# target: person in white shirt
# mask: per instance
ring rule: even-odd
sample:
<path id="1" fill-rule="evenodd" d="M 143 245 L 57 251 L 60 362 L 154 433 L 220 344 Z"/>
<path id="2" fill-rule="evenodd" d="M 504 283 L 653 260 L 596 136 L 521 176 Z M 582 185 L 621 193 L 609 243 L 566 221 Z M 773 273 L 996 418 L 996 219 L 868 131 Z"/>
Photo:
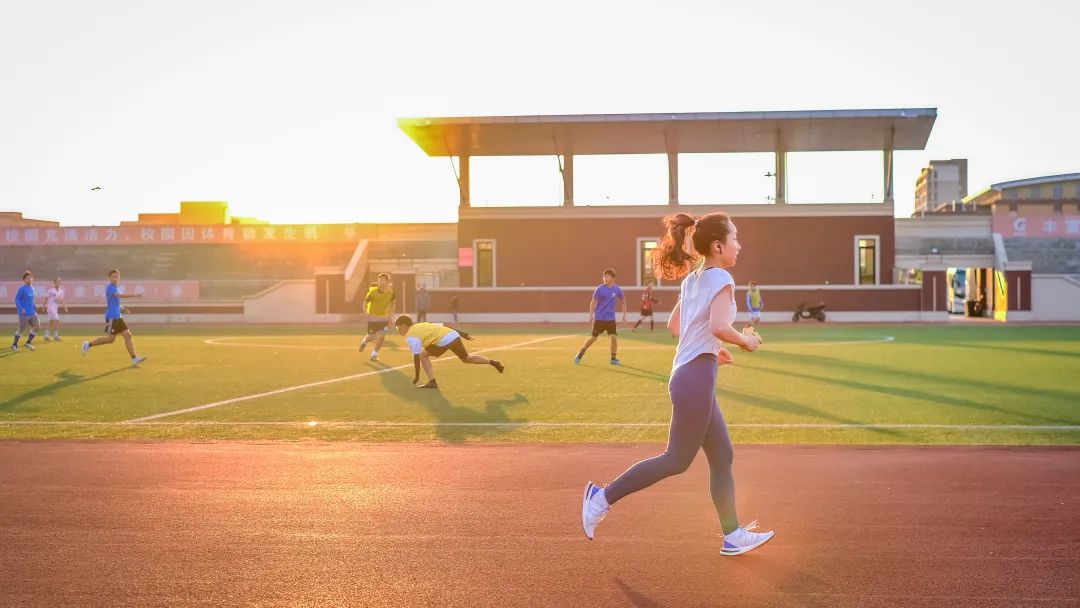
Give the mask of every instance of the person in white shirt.
<path id="1" fill-rule="evenodd" d="M 740 333 L 732 327 L 736 314 L 734 281 L 727 269 L 734 266 L 740 251 L 736 227 L 726 213 L 710 213 L 697 220 L 683 212 L 664 218 L 666 233 L 652 255 L 655 274 L 665 280 L 683 279 L 679 298 L 668 323 L 668 329 L 679 338 L 669 384 L 672 412 L 667 450 L 658 456 L 638 462 L 605 487 L 590 482 L 586 484 L 582 507 L 582 524 L 587 538 L 592 539 L 596 525 L 603 519 L 612 505 L 629 495 L 688 469 L 699 449 L 705 452 L 710 467 L 710 490 L 724 536 L 721 555 L 738 555 L 759 547 L 774 536 L 772 532 L 755 533 L 756 522 L 740 527 L 735 506 L 734 482 L 731 470 L 733 450 L 726 424 L 715 397 L 717 366 L 733 362 L 732 354 L 721 346 L 721 342 L 733 344 L 748 352 L 756 351 L 761 342 L 756 335 Z"/>
<path id="2" fill-rule="evenodd" d="M 61 285 L 63 283 L 59 277 L 54 279 L 53 286 L 46 293 L 46 310 L 48 317 L 48 324 L 45 332 L 44 341 L 61 341 L 60 330 L 60 307 L 63 307 L 65 314 L 69 311 L 64 300 L 64 290 Z M 50 339 L 50 332 L 54 335 Z"/>

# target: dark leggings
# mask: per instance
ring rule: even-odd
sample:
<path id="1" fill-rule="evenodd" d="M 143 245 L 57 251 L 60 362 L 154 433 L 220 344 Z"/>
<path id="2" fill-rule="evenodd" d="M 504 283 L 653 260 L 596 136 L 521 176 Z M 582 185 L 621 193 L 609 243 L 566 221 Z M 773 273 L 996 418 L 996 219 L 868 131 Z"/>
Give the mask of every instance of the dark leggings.
<path id="1" fill-rule="evenodd" d="M 666 478 L 686 471 L 694 459 L 699 448 L 704 451 L 710 467 L 710 492 L 724 533 L 730 533 L 738 527 L 732 471 L 733 451 L 726 425 L 715 397 L 717 362 L 716 355 L 704 354 L 677 369 L 670 378 L 669 391 L 672 403 L 672 413 L 667 450 L 659 455 L 636 463 L 605 488 L 606 498 L 610 505 L 633 493 L 648 487 Z"/>

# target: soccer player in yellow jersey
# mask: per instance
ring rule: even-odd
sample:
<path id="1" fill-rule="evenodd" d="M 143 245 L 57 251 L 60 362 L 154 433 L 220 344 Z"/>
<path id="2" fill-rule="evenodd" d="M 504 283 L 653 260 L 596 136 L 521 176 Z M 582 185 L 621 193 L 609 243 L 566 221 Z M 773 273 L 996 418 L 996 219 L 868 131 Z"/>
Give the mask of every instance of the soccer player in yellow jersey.
<path id="1" fill-rule="evenodd" d="M 371 341 L 375 343 L 370 359 L 377 362 L 379 351 L 384 342 L 396 297 L 394 292 L 390 285 L 390 276 L 385 273 L 380 273 L 377 278 L 377 282 L 370 287 L 364 299 L 364 311 L 367 316 L 367 334 L 358 346 L 361 353 Z"/>
<path id="2" fill-rule="evenodd" d="M 750 326 L 754 327 L 760 322 L 762 308 L 763 310 L 764 302 L 761 292 L 757 286 L 756 282 L 750 282 L 748 291 L 746 297 L 746 305 L 750 315 Z"/>
<path id="3" fill-rule="evenodd" d="M 418 387 L 422 389 L 438 389 L 430 357 L 438 357 L 448 351 L 453 353 L 465 364 L 491 365 L 500 373 L 504 372 L 504 367 L 498 360 L 488 359 L 478 355 L 470 355 L 464 345 L 463 340 L 472 340 L 470 334 L 450 326 L 438 323 L 415 323 L 408 315 L 400 315 L 395 320 L 395 326 L 399 334 L 405 337 L 414 358 L 414 385 L 419 382 L 421 366 L 429 379 L 427 383 Z"/>

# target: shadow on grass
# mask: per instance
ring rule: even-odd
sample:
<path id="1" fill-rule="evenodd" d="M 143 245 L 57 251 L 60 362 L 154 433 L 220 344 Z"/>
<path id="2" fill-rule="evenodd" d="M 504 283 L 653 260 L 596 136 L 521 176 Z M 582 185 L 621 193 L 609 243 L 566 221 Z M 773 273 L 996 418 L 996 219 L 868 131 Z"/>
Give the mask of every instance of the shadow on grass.
<path id="1" fill-rule="evenodd" d="M 954 385 L 962 389 L 969 387 L 973 384 L 1008 392 L 1024 397 L 1037 396 L 1050 400 L 1063 401 L 1068 404 L 1075 403 L 1080 397 L 1080 391 L 1068 391 L 1040 388 L 1036 386 L 1019 386 L 986 380 L 981 377 L 974 381 L 970 378 L 935 374 L 917 370 L 903 369 L 899 370 L 892 367 L 852 361 L 816 354 L 811 356 L 775 351 L 765 351 L 760 358 L 767 360 L 772 359 L 782 363 L 789 362 L 828 368 L 832 370 L 846 368 L 857 372 L 895 376 L 899 375 L 907 378 L 929 382 L 937 382 Z M 955 399 L 977 407 L 981 405 L 965 399 Z M 920 391 L 910 391 L 915 394 L 931 395 Z M 820 376 L 811 376 L 816 380 Z M 901 391 L 906 389 L 895 389 Z"/>
<path id="2" fill-rule="evenodd" d="M 966 399 L 912 389 L 893 387 L 819 375 L 801 373 L 786 369 L 779 369 L 757 365 L 752 368 L 756 371 L 788 378 L 799 378 L 843 387 L 868 392 L 936 403 L 943 405 L 977 410 L 1024 418 L 1033 421 L 1058 424 L 1070 422 L 1062 419 L 1028 414 Z"/>
<path id="3" fill-rule="evenodd" d="M 51 383 L 9 399 L 0 403 L 0 411 L 11 409 L 29 401 L 40 398 L 50 396 L 69 387 L 96 380 L 130 369 L 130 365 L 94 376 L 88 377 L 73 373 L 69 370 L 61 371 L 53 376 L 58 379 Z"/>
<path id="4" fill-rule="evenodd" d="M 436 436 L 442 441 L 453 442 L 461 442 L 473 439 L 489 439 L 510 431 L 512 427 L 498 425 L 510 425 L 528 422 L 527 419 L 510 418 L 507 408 L 528 403 L 528 399 L 519 392 L 509 399 L 495 399 L 487 400 L 482 411 L 451 403 L 440 390 L 417 389 L 411 382 L 411 369 L 380 374 L 384 389 L 407 401 L 418 404 L 428 411 L 435 419 L 434 428 Z M 444 373 L 436 375 L 445 377 L 449 374 Z"/>
<path id="5" fill-rule="evenodd" d="M 1070 352 L 1058 350 L 1012 346 L 999 345 L 991 343 L 975 344 L 956 342 L 943 343 L 920 342 L 906 341 L 909 343 L 916 343 L 936 347 L 954 347 L 978 350 L 991 350 L 1016 353 L 1051 356 L 1080 359 L 1080 352 Z M 1075 340 L 1070 342 L 1075 344 Z"/>

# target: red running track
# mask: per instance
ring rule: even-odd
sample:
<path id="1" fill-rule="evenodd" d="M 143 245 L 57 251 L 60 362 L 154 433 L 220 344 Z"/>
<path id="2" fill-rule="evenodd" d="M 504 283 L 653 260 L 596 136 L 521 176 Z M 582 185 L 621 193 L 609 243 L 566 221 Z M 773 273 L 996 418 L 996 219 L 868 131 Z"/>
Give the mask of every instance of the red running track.
<path id="1" fill-rule="evenodd" d="M 623 500 L 597 530 L 597 541 L 586 541 L 580 529 L 580 491 L 586 479 L 609 480 L 634 461 L 655 454 L 657 446 L 484 445 L 0 443 L 0 604 L 7 606 L 396 606 L 1080 606 L 1080 449 L 1007 448 L 735 446 L 739 514 L 777 532 L 776 538 L 753 554 L 722 558 L 703 457 L 687 473 Z"/>

